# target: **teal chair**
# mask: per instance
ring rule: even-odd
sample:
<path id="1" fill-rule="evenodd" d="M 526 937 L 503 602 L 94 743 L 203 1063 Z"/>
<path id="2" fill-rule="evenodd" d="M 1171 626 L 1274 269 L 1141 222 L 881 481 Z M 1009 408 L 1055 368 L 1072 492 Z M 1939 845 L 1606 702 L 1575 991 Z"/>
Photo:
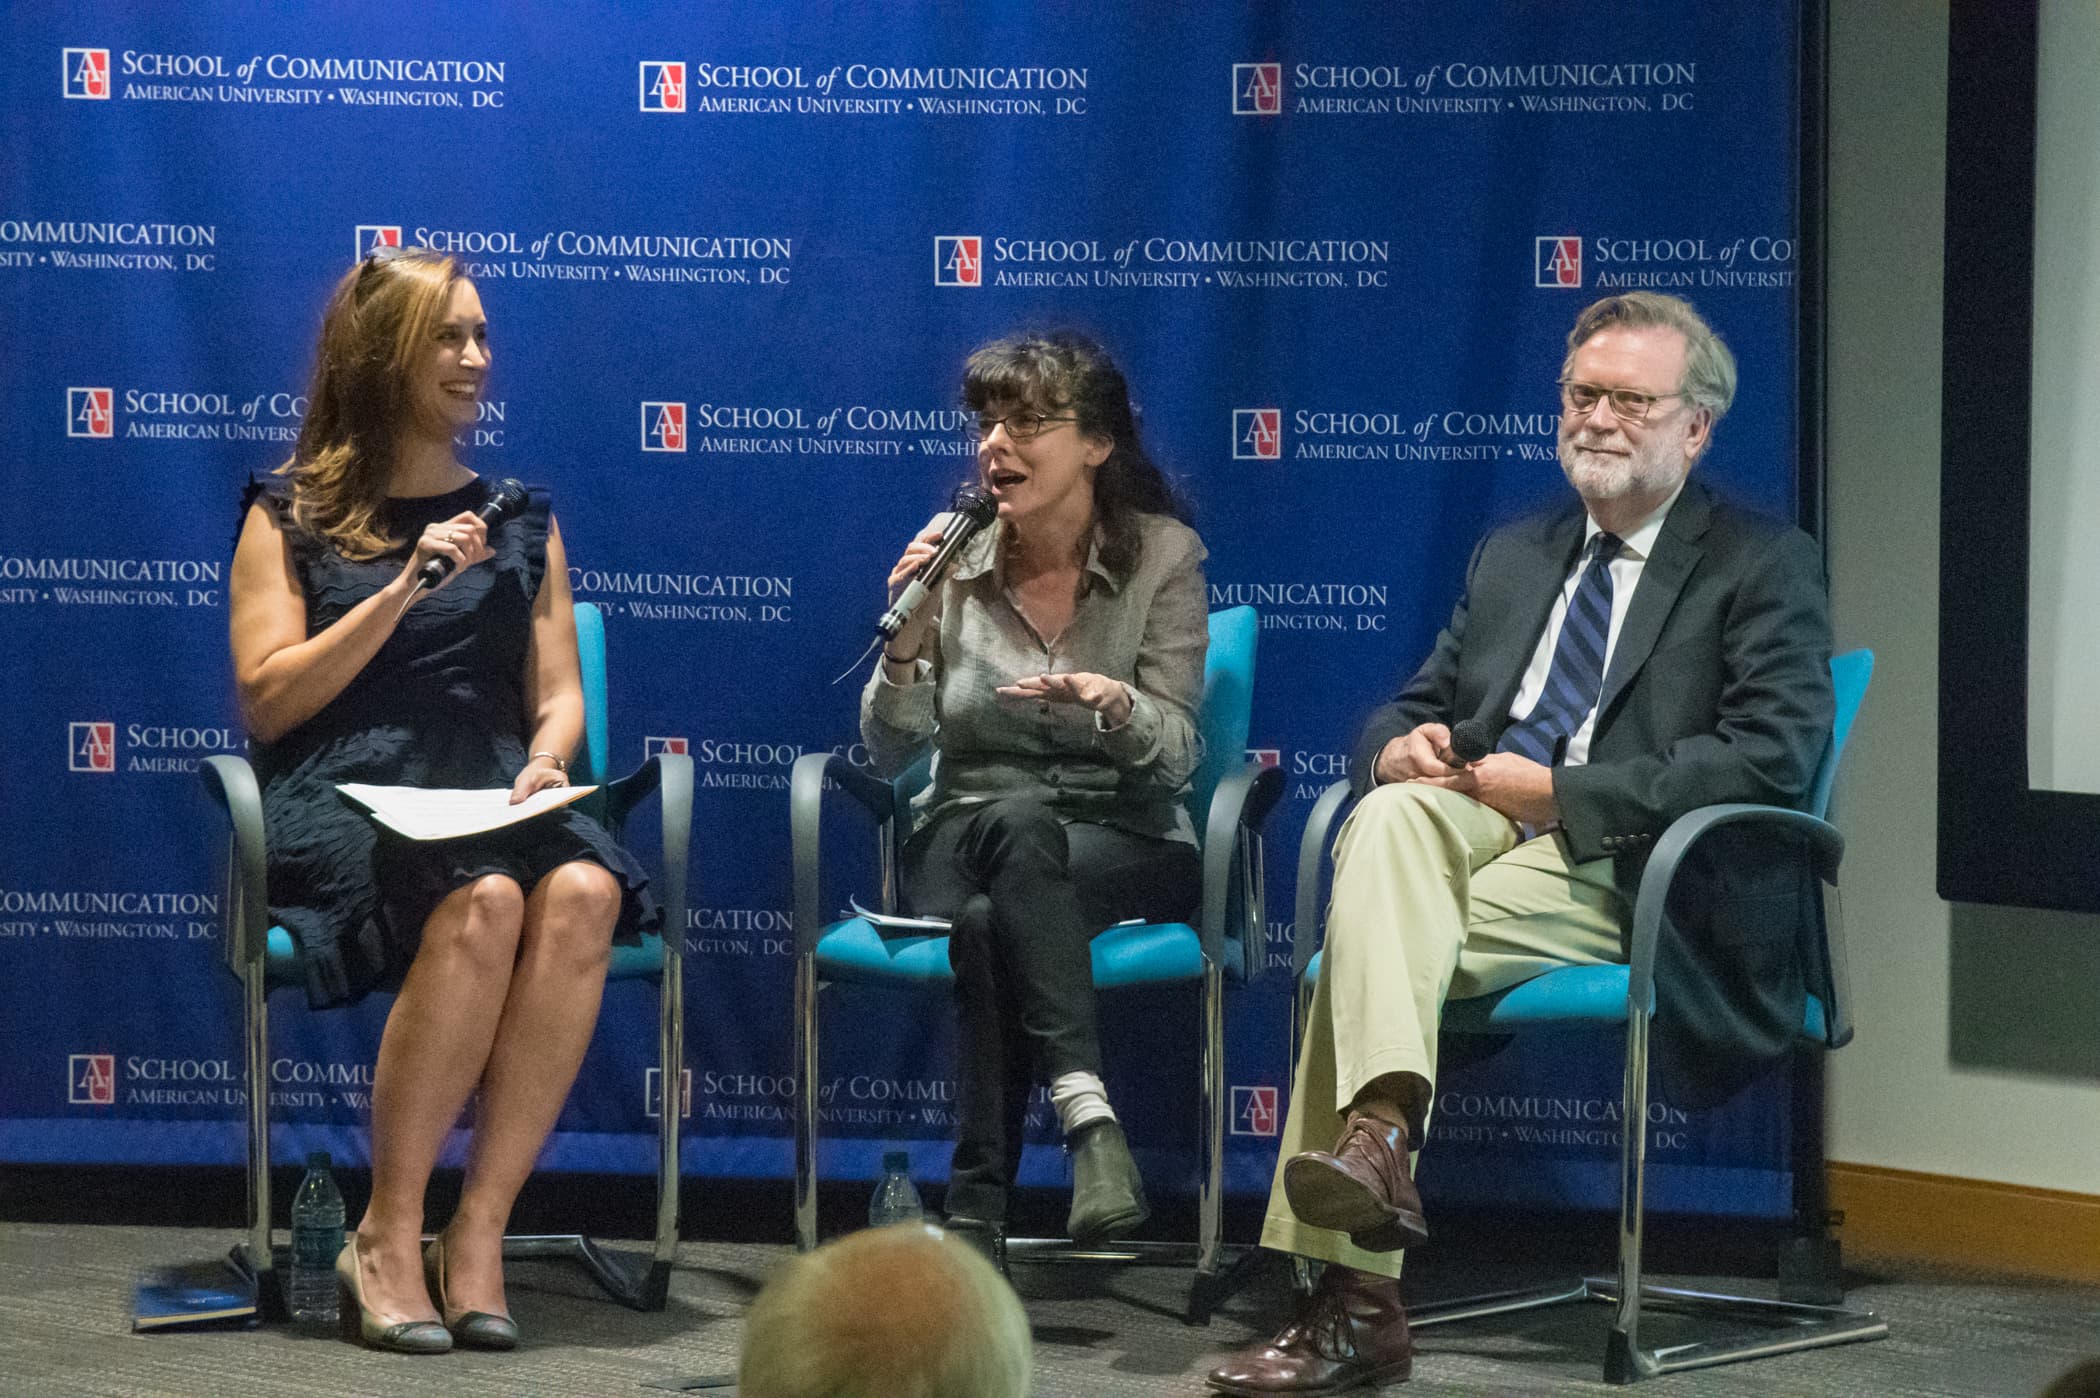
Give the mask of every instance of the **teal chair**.
<path id="1" fill-rule="evenodd" d="M 683 1058 L 682 941 L 676 933 L 686 922 L 688 850 L 693 786 L 691 758 L 683 754 L 661 754 L 578 804 L 617 834 L 640 801 L 659 791 L 664 867 L 662 886 L 663 925 L 673 936 L 647 935 L 640 946 L 614 948 L 608 980 L 645 980 L 659 987 L 659 1145 L 655 1246 L 648 1256 L 607 1250 L 581 1234 L 506 1237 L 505 1257 L 568 1257 L 580 1263 L 614 1299 L 639 1311 L 663 1309 L 678 1237 L 681 1066 Z M 205 760 L 202 771 L 208 791 L 231 822 L 225 949 L 229 969 L 242 986 L 247 1104 L 248 1237 L 233 1250 L 234 1263 L 253 1279 L 259 1303 L 272 1318 L 284 1318 L 282 1294 L 274 1274 L 268 1099 L 268 997 L 273 990 L 306 984 L 290 932 L 268 922 L 266 888 L 267 852 L 257 780 L 245 758 L 219 754 Z M 586 708 L 584 750 L 571 764 L 570 777 L 578 785 L 599 783 L 608 769 L 607 676 L 603 617 L 597 605 L 579 602 L 574 608 Z"/>
<path id="2" fill-rule="evenodd" d="M 1852 1039 L 1846 962 L 1834 895 L 1843 837 L 1825 819 L 1840 761 L 1873 672 L 1873 653 L 1863 648 L 1831 659 L 1836 712 L 1831 739 L 1815 776 L 1806 811 L 1750 804 L 1722 804 L 1695 809 L 1676 819 L 1656 843 L 1636 895 L 1629 964 L 1567 967 L 1485 996 L 1447 1002 L 1441 1028 L 1446 1034 L 1501 1035 L 1588 1026 L 1623 1028 L 1627 1038 L 1622 1122 L 1647 1121 L 1649 1038 L 1656 1007 L 1655 960 L 1666 927 L 1665 906 L 1680 866 L 1698 841 L 1723 825 L 1760 824 L 1800 832 L 1821 882 L 1830 888 L 1820 981 L 1832 990 L 1828 1000 L 1809 995 L 1800 1034 L 1804 1045 L 1836 1050 Z M 1841 1343 L 1886 1338 L 1888 1325 L 1875 1314 L 1785 1300 L 1719 1295 L 1641 1283 L 1646 1131 L 1623 1133 L 1620 1241 L 1616 1279 L 1586 1278 L 1561 1286 L 1469 1298 L 1410 1311 L 1415 1328 L 1583 1300 L 1601 1300 L 1617 1307 L 1603 1365 L 1605 1382 L 1628 1383 L 1659 1374 Z M 1322 958 L 1316 943 L 1323 925 L 1322 874 L 1336 821 L 1349 800 L 1348 783 L 1330 786 L 1317 801 L 1300 845 L 1293 1048 L 1297 1045 Z M 1761 1328 L 1752 1338 L 1731 1338 L 1645 1350 L 1638 1344 L 1642 1304 L 1652 1308 L 1751 1323 Z"/>
<path id="3" fill-rule="evenodd" d="M 1093 977 L 1100 990 L 1187 983 L 1199 987 L 1202 1004 L 1199 1231 L 1196 1245 L 1131 1243 L 1079 1252 L 1063 1239 L 1010 1239 L 1010 1256 L 1035 1259 L 1195 1260 L 1190 1318 L 1207 1320 L 1220 1260 L 1225 1096 L 1222 1000 L 1223 982 L 1251 983 L 1262 966 L 1264 921 L 1261 826 L 1282 791 L 1281 773 L 1245 759 L 1259 618 L 1250 606 L 1212 613 L 1199 725 L 1205 749 L 1186 804 L 1203 842 L 1201 909 L 1197 922 L 1112 927 L 1092 941 Z M 812 753 L 798 759 L 790 779 L 797 947 L 795 998 L 795 1221 L 798 1246 L 805 1252 L 817 1245 L 816 1181 L 820 988 L 878 985 L 946 992 L 953 982 L 946 935 L 883 937 L 865 917 L 826 921 L 822 888 L 823 796 L 828 784 L 846 793 L 877 825 L 881 887 L 879 913 L 895 912 L 899 848 L 910 821 L 910 801 L 930 777 L 926 761 L 893 783 L 875 779 L 834 754 Z"/>

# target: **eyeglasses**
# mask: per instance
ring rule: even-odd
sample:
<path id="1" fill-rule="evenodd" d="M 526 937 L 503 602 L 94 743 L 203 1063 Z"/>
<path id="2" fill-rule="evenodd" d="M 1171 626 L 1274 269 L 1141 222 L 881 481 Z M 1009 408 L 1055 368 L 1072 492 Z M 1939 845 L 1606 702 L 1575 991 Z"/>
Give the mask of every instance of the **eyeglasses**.
<path id="1" fill-rule="evenodd" d="M 1010 439 L 1017 442 L 1032 440 L 1057 423 L 1078 421 L 1076 415 L 1047 415 L 1028 410 L 1017 410 L 1001 416 L 980 412 L 975 414 L 970 428 L 980 442 L 988 439 L 994 430 L 1003 425 Z"/>
<path id="2" fill-rule="evenodd" d="M 1666 399 L 1685 397 L 1682 392 L 1655 394 L 1624 388 L 1608 388 L 1575 380 L 1557 380 L 1564 411 L 1584 416 L 1592 412 L 1600 399 L 1608 399 L 1613 413 L 1621 422 L 1637 425 L 1646 422 L 1656 403 Z"/>

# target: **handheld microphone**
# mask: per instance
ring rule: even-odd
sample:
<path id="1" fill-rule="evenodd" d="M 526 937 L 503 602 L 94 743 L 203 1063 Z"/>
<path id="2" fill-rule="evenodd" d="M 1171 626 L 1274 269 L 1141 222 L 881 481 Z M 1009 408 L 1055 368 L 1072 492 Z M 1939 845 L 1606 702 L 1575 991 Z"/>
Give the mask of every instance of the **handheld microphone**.
<path id="1" fill-rule="evenodd" d="M 521 512 L 528 500 L 527 488 L 515 478 L 505 478 L 496 484 L 490 497 L 477 513 L 492 534 L 497 525 Z M 418 591 L 436 588 L 454 571 L 455 563 L 450 557 L 439 556 L 428 560 L 418 574 Z"/>
<path id="2" fill-rule="evenodd" d="M 1469 766 L 1489 755 L 1491 748 L 1486 724 L 1478 718 L 1464 720 L 1453 726 L 1450 732 L 1450 749 L 1462 764 Z"/>
<path id="3" fill-rule="evenodd" d="M 977 485 L 965 484 L 956 491 L 951 504 L 953 518 L 943 531 L 941 543 L 933 556 L 920 567 L 897 600 L 878 620 L 877 629 L 884 641 L 892 640 L 916 612 L 965 546 L 997 517 L 997 502 Z"/>

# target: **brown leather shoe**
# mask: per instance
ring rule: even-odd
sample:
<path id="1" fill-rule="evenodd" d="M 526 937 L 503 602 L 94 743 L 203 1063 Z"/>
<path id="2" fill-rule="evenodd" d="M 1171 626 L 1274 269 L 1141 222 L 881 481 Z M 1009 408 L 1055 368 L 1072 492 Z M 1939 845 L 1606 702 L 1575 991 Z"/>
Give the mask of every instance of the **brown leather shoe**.
<path id="1" fill-rule="evenodd" d="M 1413 1350 L 1397 1281 L 1330 1264 L 1310 1296 L 1301 1303 L 1298 1316 L 1271 1341 L 1239 1353 L 1207 1375 L 1214 1390 L 1233 1395 L 1318 1395 L 1406 1380 L 1411 1372 Z"/>
<path id="2" fill-rule="evenodd" d="M 1311 1151 L 1292 1157 L 1284 1168 L 1284 1190 L 1295 1216 L 1308 1225 L 1347 1233 L 1356 1246 L 1367 1251 L 1385 1252 L 1421 1245 L 1428 1237 L 1420 1197 L 1409 1172 L 1407 1131 L 1364 1113 L 1351 1111 L 1334 1153 Z"/>

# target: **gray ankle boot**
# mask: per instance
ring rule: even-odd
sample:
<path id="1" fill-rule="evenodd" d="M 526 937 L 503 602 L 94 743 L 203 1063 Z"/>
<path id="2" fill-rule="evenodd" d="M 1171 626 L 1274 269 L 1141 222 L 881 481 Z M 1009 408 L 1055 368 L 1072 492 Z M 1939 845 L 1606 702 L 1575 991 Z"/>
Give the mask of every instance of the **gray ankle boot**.
<path id="1" fill-rule="evenodd" d="M 1068 1236 L 1082 1245 L 1093 1245 L 1121 1237 L 1138 1228 L 1150 1215 L 1142 1183 L 1119 1123 L 1109 1118 L 1086 1125 L 1068 1139 L 1067 1146 L 1073 1162 L 1073 1197 L 1067 1225 Z"/>

